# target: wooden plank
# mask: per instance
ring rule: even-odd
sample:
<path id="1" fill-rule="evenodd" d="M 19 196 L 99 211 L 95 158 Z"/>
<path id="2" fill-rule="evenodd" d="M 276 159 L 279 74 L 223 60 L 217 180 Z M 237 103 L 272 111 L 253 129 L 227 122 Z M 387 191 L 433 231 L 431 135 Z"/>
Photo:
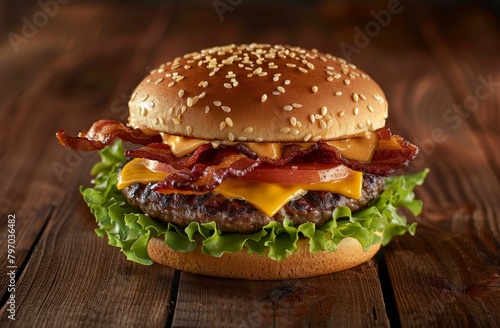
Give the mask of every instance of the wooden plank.
<path id="1" fill-rule="evenodd" d="M 6 88 L 6 93 L 2 93 L 4 103 L 0 131 L 3 142 L 2 147 L 3 154 L 0 161 L 0 179 L 5 187 L 0 190 L 1 212 L 2 218 L 11 215 L 16 215 L 16 256 L 15 261 L 18 279 L 28 259 L 33 246 L 62 195 L 66 192 L 64 188 L 65 180 L 58 179 L 53 169 L 52 164 L 60 164 L 70 170 L 76 165 L 75 158 L 81 160 L 82 157 L 75 157 L 57 147 L 54 135 L 61 120 L 71 126 L 67 116 L 65 120 L 61 114 L 73 105 L 71 100 L 64 101 L 50 93 L 51 84 L 43 77 L 58 73 L 50 68 L 63 52 L 59 46 L 49 49 L 42 47 L 42 52 L 37 51 L 43 42 L 33 40 L 27 47 L 26 51 L 41 55 L 38 60 L 29 60 L 29 56 L 20 56 L 20 60 L 14 53 L 2 62 L 9 72 L 22 71 L 25 67 L 27 72 L 37 71 L 25 86 L 20 87 Z M 0 247 L 7 250 L 7 225 L 0 225 Z M 0 76 L 1 86 L 7 86 L 10 80 L 22 80 L 18 77 L 8 74 Z M 9 278 L 5 273 L 0 276 L 0 286 L 6 286 Z M 7 257 L 1 256 L 0 263 L 3 273 L 7 265 Z M 3 300 L 7 292 L 7 288 L 2 288 L 0 292 Z M 39 70 L 43 60 L 46 68 L 45 73 Z M 38 37 L 45 39 L 43 33 L 51 34 L 50 30 L 46 30 Z M 99 6 L 95 12 L 106 18 L 105 14 L 99 11 Z M 94 28 L 98 28 L 107 20 L 103 19 L 100 26 L 97 22 Z M 63 41 L 67 35 L 59 35 Z M 48 54 L 57 55 L 53 59 Z"/>
<path id="2" fill-rule="evenodd" d="M 398 72 L 405 72 L 404 76 L 381 72 L 376 73 L 388 97 L 391 109 L 390 123 L 397 121 L 397 127 L 405 137 L 417 143 L 423 152 L 410 168 L 417 169 L 427 166 L 431 168 L 431 173 L 425 186 L 418 191 L 426 206 L 423 216 L 418 219 L 420 226 L 415 237 L 405 236 L 395 239 L 386 251 L 386 259 L 401 325 L 405 327 L 422 326 L 496 326 L 500 320 L 499 296 L 500 268 L 497 261 L 500 256 L 500 234 L 498 216 L 498 199 L 500 191 L 494 168 L 474 129 L 468 121 L 456 128 L 445 116 L 445 112 L 456 104 L 454 94 L 457 89 L 447 83 L 450 77 L 444 78 L 439 74 L 444 71 L 434 66 L 428 54 L 399 54 L 398 61 L 391 61 L 376 54 L 381 68 L 391 66 Z M 442 66 L 446 61 L 436 60 Z M 434 56 L 442 51 L 430 52 Z"/>
<path id="3" fill-rule="evenodd" d="M 450 25 L 458 26 L 458 29 L 450 29 L 443 25 L 442 20 L 429 21 L 422 27 L 426 43 L 434 45 L 430 47 L 434 58 L 441 68 L 444 80 L 453 81 L 451 85 L 457 106 L 452 114 L 448 115 L 454 126 L 459 128 L 465 121 L 472 130 L 477 140 L 485 151 L 489 164 L 495 168 L 496 177 L 500 181 L 500 154 L 497 150 L 497 146 L 500 141 L 500 117 L 498 92 L 500 92 L 500 40 L 499 25 L 495 16 L 484 8 L 473 7 L 468 10 L 444 14 Z"/>
<path id="4" fill-rule="evenodd" d="M 338 273 L 311 278 L 280 281 L 246 281 L 199 276 L 182 272 L 172 327 L 236 327 L 330 327 L 334 326 L 357 327 L 388 327 L 389 323 L 386 313 L 378 280 L 373 280 L 377 275 L 377 268 L 373 260 L 353 269 Z"/>
<path id="5" fill-rule="evenodd" d="M 130 9 L 116 11 L 108 6 L 93 5 L 83 8 L 94 20 L 93 28 L 102 30 L 91 37 L 78 39 L 87 46 L 78 44 L 70 51 L 58 54 L 53 61 L 38 69 L 36 78 L 31 80 L 28 87 L 12 89 L 8 120 L 2 120 L 3 131 L 8 130 L 5 156 L 0 165 L 5 188 L 1 192 L 2 212 L 5 216 L 12 212 L 16 214 L 16 261 L 18 265 L 16 292 L 17 322 L 27 326 L 81 325 L 92 323 L 128 324 L 137 325 L 147 322 L 154 326 L 165 326 L 170 310 L 170 298 L 173 270 L 156 266 L 148 268 L 127 261 L 117 250 L 106 245 L 106 240 L 97 237 L 93 231 L 95 223 L 78 192 L 78 185 L 88 185 L 90 166 L 97 156 L 72 152 L 59 146 L 54 137 L 54 132 L 63 127 L 74 133 L 87 128 L 95 119 L 120 115 L 113 107 L 116 99 L 126 101 L 114 94 L 121 92 L 118 86 L 125 87 L 126 83 L 116 81 L 128 81 L 130 90 L 135 84 L 134 79 L 142 78 L 143 70 L 137 64 L 144 63 L 168 24 L 168 14 L 150 10 L 133 11 L 148 18 L 138 25 L 134 35 L 129 31 L 128 37 L 114 42 L 113 34 L 119 31 L 113 20 L 129 27 Z M 56 17 L 55 24 L 73 19 L 81 29 L 81 22 L 73 18 L 83 9 L 69 6 Z M 155 27 L 147 31 L 149 38 L 137 52 L 133 51 L 145 25 Z M 88 88 L 90 82 L 113 81 L 100 92 Z M 51 38 L 51 32 L 47 30 L 40 40 L 29 44 L 34 47 Z M 6 250 L 6 232 L 2 224 L 0 245 Z M 4 323 L 14 323 L 6 319 L 6 306 L 3 302 L 0 317 Z M 1 274 L 2 293 L 6 293 L 7 275 Z M 119 74 L 103 74 L 118 67 Z M 63 171 L 55 172 L 53 164 L 58 164 Z M 1 257 L 2 271 L 6 266 L 6 258 Z M 112 30 L 101 29 L 111 26 Z M 103 37 L 101 42 L 95 36 Z"/>
<path id="6" fill-rule="evenodd" d="M 118 250 L 107 245 L 107 240 L 96 236 L 94 232 L 95 220 L 85 207 L 77 190 L 78 185 L 88 182 L 83 173 L 79 179 L 77 174 L 68 185 L 72 191 L 67 193 L 63 201 L 64 206 L 57 207 L 16 286 L 16 323 L 25 326 L 85 326 L 95 324 L 108 324 L 112 326 L 139 326 L 147 322 L 150 327 L 164 327 L 170 310 L 170 296 L 173 273 L 173 269 L 157 266 L 147 267 L 128 262 Z M 77 172 L 87 172 L 92 164 L 92 160 L 86 160 Z M 5 305 L 0 313 L 2 324 L 13 323 L 6 318 Z"/>

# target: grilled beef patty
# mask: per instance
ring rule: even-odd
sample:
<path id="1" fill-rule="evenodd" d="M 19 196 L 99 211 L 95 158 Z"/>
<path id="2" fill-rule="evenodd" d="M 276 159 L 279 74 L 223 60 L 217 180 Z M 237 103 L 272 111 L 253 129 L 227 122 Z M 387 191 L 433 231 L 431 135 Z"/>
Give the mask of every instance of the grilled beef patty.
<path id="1" fill-rule="evenodd" d="M 384 178 L 372 175 L 364 175 L 362 195 L 360 199 L 356 200 L 337 194 L 325 191 L 309 191 L 286 204 L 281 210 L 272 217 L 270 217 L 249 203 L 244 200 L 227 198 L 219 194 L 208 193 L 201 195 L 167 194 L 159 193 L 151 189 L 152 184 L 145 185 L 141 184 L 135 184 L 121 190 L 130 204 L 139 208 L 150 217 L 155 218 L 184 227 L 191 222 L 205 223 L 215 221 L 219 229 L 224 232 L 252 233 L 258 231 L 272 220 L 282 222 L 286 216 L 293 222 L 297 224 L 308 222 L 312 222 L 319 226 L 330 220 L 332 216 L 332 211 L 338 206 L 348 206 L 353 212 L 363 208 L 383 190 Z"/>

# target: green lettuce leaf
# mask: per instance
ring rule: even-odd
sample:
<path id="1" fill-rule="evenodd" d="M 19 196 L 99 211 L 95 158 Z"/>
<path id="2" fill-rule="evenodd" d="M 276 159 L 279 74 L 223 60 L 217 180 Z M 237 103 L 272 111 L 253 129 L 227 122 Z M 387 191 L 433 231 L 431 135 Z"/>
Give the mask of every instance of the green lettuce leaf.
<path id="1" fill-rule="evenodd" d="M 101 161 L 92 168 L 92 174 L 97 175 L 93 181 L 94 187 L 86 188 L 82 186 L 80 190 L 85 200 L 96 219 L 98 227 L 95 231 L 100 236 L 107 236 L 110 245 L 120 248 L 128 259 L 143 264 L 153 264 L 147 253 L 147 244 L 152 237 L 162 237 L 167 245 L 178 252 L 190 252 L 199 246 L 204 253 L 219 257 L 225 252 L 232 253 L 239 252 L 245 249 L 249 252 L 269 257 L 274 260 L 283 260 L 296 251 L 298 238 L 303 237 L 309 238 L 309 248 L 311 252 L 334 251 L 343 238 L 350 237 L 357 239 L 364 249 L 368 250 L 371 245 L 382 242 L 385 246 L 394 235 L 401 235 L 407 232 L 414 235 L 417 223 L 407 224 L 406 218 L 398 209 L 405 208 L 417 217 L 422 209 L 422 202 L 416 199 L 413 190 L 415 186 L 423 183 L 429 169 L 411 175 L 387 178 L 385 189 L 366 209 L 352 213 L 348 207 L 337 207 L 332 214 L 332 220 L 318 227 L 311 223 L 295 225 L 286 218 L 283 223 L 273 221 L 257 232 L 251 234 L 231 233 L 224 233 L 219 230 L 214 222 L 201 224 L 194 222 L 185 227 L 165 223 L 152 219 L 127 203 L 124 196 L 116 187 L 119 168 L 125 160 L 123 144 L 119 141 L 99 151 Z"/>

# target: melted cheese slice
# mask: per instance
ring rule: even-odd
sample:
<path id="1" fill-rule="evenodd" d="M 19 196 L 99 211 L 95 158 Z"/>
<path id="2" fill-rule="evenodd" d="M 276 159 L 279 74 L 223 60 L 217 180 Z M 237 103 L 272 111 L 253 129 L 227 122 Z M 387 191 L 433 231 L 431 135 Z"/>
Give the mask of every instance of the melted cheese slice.
<path id="1" fill-rule="evenodd" d="M 359 137 L 347 139 L 330 141 L 326 143 L 335 147 L 339 150 L 343 157 L 354 160 L 365 162 L 369 162 L 371 159 L 378 140 L 376 133 L 372 132 L 368 132 L 363 137 Z M 178 157 L 182 157 L 192 152 L 201 145 L 211 143 L 215 149 L 223 142 L 217 141 L 209 141 L 201 139 L 189 138 L 160 133 L 164 143 L 170 146 L 173 154 Z M 243 142 L 260 157 L 268 157 L 272 159 L 280 159 L 284 148 L 288 143 L 267 143 Z M 316 143 L 297 143 L 293 144 L 300 147 L 304 151 Z M 224 142 L 226 144 L 235 144 L 238 142 Z"/>
<path id="2" fill-rule="evenodd" d="M 362 182 L 362 173 L 357 171 L 351 171 L 347 178 L 332 181 L 313 184 L 279 184 L 260 182 L 252 182 L 231 178 L 225 178 L 219 186 L 215 188 L 212 192 L 230 198 L 236 198 L 243 199 L 250 203 L 271 217 L 280 210 L 286 203 L 309 190 L 320 191 L 329 191 L 335 193 L 341 194 L 347 197 L 357 199 L 361 198 Z M 147 160 L 137 158 L 127 163 L 123 168 L 118 178 L 117 186 L 119 190 L 136 183 L 147 184 L 153 182 L 158 182 L 163 180 L 170 174 L 165 172 L 156 172 L 148 168 Z M 180 193 L 193 194 L 193 192 L 186 192 L 178 190 L 171 193 Z"/>

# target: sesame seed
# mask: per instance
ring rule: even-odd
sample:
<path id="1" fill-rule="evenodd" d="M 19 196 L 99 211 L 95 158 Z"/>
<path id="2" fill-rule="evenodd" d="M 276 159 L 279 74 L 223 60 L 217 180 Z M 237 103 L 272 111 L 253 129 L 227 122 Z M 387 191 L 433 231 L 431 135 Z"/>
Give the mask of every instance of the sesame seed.
<path id="1" fill-rule="evenodd" d="M 265 94 L 264 93 L 261 97 L 261 101 L 262 103 L 266 101 L 267 99 L 267 95 Z"/>
<path id="2" fill-rule="evenodd" d="M 371 121 L 368 119 L 367 118 L 366 123 L 368 126 L 371 125 Z"/>
<path id="3" fill-rule="evenodd" d="M 334 77 L 333 79 L 333 76 L 328 76 L 327 78 L 326 76 L 326 81 L 330 81 L 329 82 L 333 81 Z"/>
<path id="4" fill-rule="evenodd" d="M 321 138 L 321 136 L 316 136 L 312 138 L 312 141 L 315 142 L 320 140 Z"/>
<path id="5" fill-rule="evenodd" d="M 276 81 L 274 82 L 279 81 L 279 77 L 278 76 L 274 76 L 273 79 L 273 81 Z"/>
<path id="6" fill-rule="evenodd" d="M 215 75 L 215 71 L 213 71 L 209 73 L 209 76 L 214 76 Z"/>
<path id="7" fill-rule="evenodd" d="M 326 125 L 325 121 L 321 120 L 320 123 L 321 129 L 326 129 L 327 127 L 327 123 Z"/>
<path id="8" fill-rule="evenodd" d="M 306 134 L 303 139 L 304 143 L 305 142 L 309 141 L 312 136 L 312 134 L 308 133 L 310 134 Z"/>
<path id="9" fill-rule="evenodd" d="M 341 74 L 339 73 L 337 73 L 334 75 L 332 76 L 336 79 L 339 79 L 341 76 Z"/>
<path id="10" fill-rule="evenodd" d="M 313 64 L 309 62 L 306 64 L 308 68 L 312 70 L 313 69 L 315 68 Z"/>
<path id="11" fill-rule="evenodd" d="M 269 73 L 265 72 L 262 72 L 257 75 L 263 77 L 261 76 L 265 76 Z M 244 137 L 239 137 L 242 138 Z"/>
<path id="12" fill-rule="evenodd" d="M 290 111 L 294 108 L 290 105 L 287 105 L 283 107 L 283 110 L 288 111 Z"/>
<path id="13" fill-rule="evenodd" d="M 223 130 L 226 126 L 226 122 L 224 121 L 223 120 L 220 124 L 220 130 Z"/>
<path id="14" fill-rule="evenodd" d="M 253 71 L 253 74 L 258 75 L 261 73 L 262 73 L 262 68 L 260 67 L 258 68 Z"/>
<path id="15" fill-rule="evenodd" d="M 232 86 L 230 83 L 224 83 L 224 87 L 229 89 L 233 87 Z"/>
<path id="16" fill-rule="evenodd" d="M 187 100 L 187 106 L 190 107 L 193 105 L 193 99 L 190 97 L 188 97 Z"/>
<path id="17" fill-rule="evenodd" d="M 319 114 L 315 114 L 314 117 L 319 120 L 320 119 L 324 118 L 323 117 L 323 115 Z"/>
<path id="18" fill-rule="evenodd" d="M 254 140 L 257 142 L 262 142 L 263 140 L 263 138 L 259 138 L 261 137 L 257 138 Z"/>
<path id="19" fill-rule="evenodd" d="M 141 107 L 141 111 L 140 112 L 142 116 L 146 116 L 148 112 L 146 108 L 145 107 Z"/>
<path id="20" fill-rule="evenodd" d="M 221 109 L 225 112 L 230 112 L 231 110 L 231 108 L 227 106 L 222 106 Z"/>
<path id="21" fill-rule="evenodd" d="M 294 135 L 297 135 L 301 132 L 299 130 L 295 129 L 293 130 L 292 131 L 293 136 Z"/>
<path id="22" fill-rule="evenodd" d="M 173 120 L 174 124 L 179 125 L 180 124 L 180 120 L 176 118 L 172 118 L 172 122 Z"/>
<path id="23" fill-rule="evenodd" d="M 336 91 L 334 94 L 337 96 L 341 96 L 342 94 L 342 92 L 340 91 Z"/>
<path id="24" fill-rule="evenodd" d="M 158 119 L 156 118 L 155 117 L 152 121 L 153 124 L 158 124 Z"/>
<path id="25" fill-rule="evenodd" d="M 178 91 L 178 95 L 179 97 L 183 97 L 183 96 L 185 92 L 183 89 L 182 89 Z"/>
<path id="26" fill-rule="evenodd" d="M 339 117 L 343 117 L 345 113 L 342 111 L 341 110 L 338 114 Z"/>
<path id="27" fill-rule="evenodd" d="M 244 131 L 245 133 L 249 133 L 253 132 L 253 128 L 252 127 L 248 127 L 244 129 Z"/>
<path id="28" fill-rule="evenodd" d="M 345 79 L 344 82 L 344 84 L 349 85 L 350 84 L 350 80 L 349 79 Z"/>
<path id="29" fill-rule="evenodd" d="M 297 119 L 295 117 L 291 117 L 290 120 L 290 122 L 292 126 L 296 126 L 297 124 Z"/>
<path id="30" fill-rule="evenodd" d="M 357 116 L 359 113 L 359 108 L 357 107 L 355 107 L 353 111 L 355 116 Z"/>
<path id="31" fill-rule="evenodd" d="M 204 81 L 202 87 L 206 88 L 208 86 L 208 82 L 206 81 Z"/>
<path id="32" fill-rule="evenodd" d="M 172 81 L 173 82 L 168 83 L 168 85 L 166 86 L 171 87 L 176 83 Z"/>
<path id="33" fill-rule="evenodd" d="M 286 66 L 289 67 L 296 67 L 296 64 L 291 63 L 287 63 Z"/>
<path id="34" fill-rule="evenodd" d="M 214 101 L 213 103 L 214 105 L 219 107 L 220 106 L 223 104 L 219 101 Z"/>
<path id="35" fill-rule="evenodd" d="M 163 78 L 159 78 L 153 83 L 157 84 L 161 83 L 164 79 Z"/>
<path id="36" fill-rule="evenodd" d="M 280 93 L 285 93 L 285 89 L 281 86 L 278 86 L 277 89 Z"/>
<path id="37" fill-rule="evenodd" d="M 275 95 L 281 95 L 282 93 L 278 91 L 273 91 L 272 94 Z"/>
<path id="38" fill-rule="evenodd" d="M 333 119 L 329 119 L 327 122 L 327 128 L 331 128 L 333 125 Z"/>
<path id="39" fill-rule="evenodd" d="M 234 141 L 235 139 L 234 135 L 232 134 L 234 133 L 229 132 L 228 134 L 228 138 L 230 141 Z"/>
<path id="40" fill-rule="evenodd" d="M 173 107 L 169 107 L 171 108 L 168 108 L 167 115 L 170 116 L 172 115 L 173 111 Z"/>
<path id="41" fill-rule="evenodd" d="M 314 124 L 316 119 L 315 120 L 315 115 L 313 114 L 312 113 L 309 117 L 311 122 Z"/>
<path id="42" fill-rule="evenodd" d="M 358 127 L 361 128 L 365 127 L 364 126 L 364 124 L 362 123 L 358 123 Z"/>
<path id="43" fill-rule="evenodd" d="M 242 136 L 241 136 L 237 138 L 239 139 L 237 140 L 242 141 L 247 141 L 247 138 Z"/>
<path id="44" fill-rule="evenodd" d="M 290 132 L 291 129 L 288 127 L 284 127 L 279 130 L 281 133 L 286 133 Z"/>
<path id="45" fill-rule="evenodd" d="M 192 132 L 193 128 L 192 127 L 188 125 L 186 128 L 186 132 L 189 136 Z"/>
<path id="46" fill-rule="evenodd" d="M 301 67 L 299 67 L 298 70 L 303 73 L 307 73 L 308 72 L 305 68 Z"/>
<path id="47" fill-rule="evenodd" d="M 207 92 L 202 92 L 198 97 L 198 99 L 200 99 L 204 97 L 205 97 L 206 93 Z"/>
<path id="48" fill-rule="evenodd" d="M 367 106 L 367 107 L 370 112 L 374 112 L 374 108 L 370 105 Z"/>
<path id="49" fill-rule="evenodd" d="M 334 72 L 330 70 L 326 70 L 327 75 L 333 76 L 335 73 Z"/>
<path id="50" fill-rule="evenodd" d="M 182 114 L 186 111 L 187 107 L 183 105 L 181 108 L 181 114 Z"/>
<path id="51" fill-rule="evenodd" d="M 359 97 L 357 93 L 353 93 L 352 97 L 355 102 L 358 102 L 359 101 Z"/>
<path id="52" fill-rule="evenodd" d="M 365 98 L 364 94 L 359 94 L 359 96 L 362 100 L 366 100 L 366 96 Z"/>
<path id="53" fill-rule="evenodd" d="M 318 91 L 318 87 L 316 86 L 312 86 L 311 90 L 314 94 L 315 93 Z"/>
<path id="54" fill-rule="evenodd" d="M 208 113 L 210 109 L 209 105 L 208 107 L 207 105 L 205 108 L 205 113 Z"/>
<path id="55" fill-rule="evenodd" d="M 327 107 L 325 106 L 324 105 L 321 109 L 321 113 L 322 115 L 326 115 L 327 111 Z"/>
<path id="56" fill-rule="evenodd" d="M 290 84 L 290 80 L 285 80 L 284 83 L 285 85 L 289 85 Z"/>
<path id="57" fill-rule="evenodd" d="M 230 117 L 226 117 L 225 121 L 229 127 L 233 127 L 233 122 L 231 118 Z"/>
<path id="58" fill-rule="evenodd" d="M 297 108 L 301 108 L 302 106 L 302 105 L 298 103 L 294 103 L 293 102 L 292 107 Z"/>

